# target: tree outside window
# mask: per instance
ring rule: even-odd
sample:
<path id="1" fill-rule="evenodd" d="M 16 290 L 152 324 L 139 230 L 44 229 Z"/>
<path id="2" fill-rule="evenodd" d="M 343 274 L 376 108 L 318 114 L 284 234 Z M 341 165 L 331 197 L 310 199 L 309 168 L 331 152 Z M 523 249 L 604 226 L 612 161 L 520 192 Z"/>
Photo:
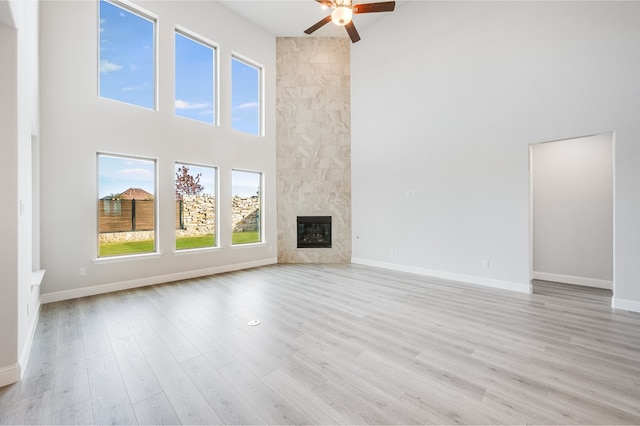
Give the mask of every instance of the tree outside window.
<path id="1" fill-rule="evenodd" d="M 216 168 L 182 163 L 175 163 L 176 220 L 176 250 L 194 249 L 212 247 L 216 246 L 217 207 L 216 192 Z"/>

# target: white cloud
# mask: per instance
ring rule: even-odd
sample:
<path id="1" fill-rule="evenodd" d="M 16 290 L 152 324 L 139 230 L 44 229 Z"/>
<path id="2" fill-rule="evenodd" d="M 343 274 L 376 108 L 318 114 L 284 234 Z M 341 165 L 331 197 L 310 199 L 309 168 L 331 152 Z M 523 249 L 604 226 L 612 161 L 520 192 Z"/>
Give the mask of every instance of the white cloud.
<path id="1" fill-rule="evenodd" d="M 126 17 L 125 13 L 123 12 L 119 12 L 119 16 L 122 17 Z"/>
<path id="2" fill-rule="evenodd" d="M 154 178 L 152 170 L 141 168 L 132 168 L 130 169 L 124 169 L 117 171 L 118 175 L 131 179 L 136 178 L 144 180 L 149 180 Z"/>
<path id="3" fill-rule="evenodd" d="M 209 110 L 205 110 L 198 113 L 200 115 L 213 115 L 214 111 L 210 109 Z"/>
<path id="4" fill-rule="evenodd" d="M 235 109 L 247 109 L 256 108 L 260 105 L 259 104 L 258 102 L 247 102 L 249 103 L 244 103 L 236 106 Z"/>
<path id="5" fill-rule="evenodd" d="M 176 100 L 175 103 L 175 109 L 198 109 L 207 107 L 210 104 L 206 103 L 193 103 L 186 101 L 180 100 Z"/>
<path id="6" fill-rule="evenodd" d="M 105 59 L 104 59 L 100 61 L 100 73 L 106 74 L 110 72 L 117 71 L 123 68 L 121 67 L 123 66 L 113 63 L 112 63 Z"/>
<path id="7" fill-rule="evenodd" d="M 107 23 L 106 22 L 106 19 L 102 18 L 100 20 L 100 32 L 102 33 L 104 31 L 103 24 Z"/>
<path id="8" fill-rule="evenodd" d="M 121 89 L 121 90 L 125 92 L 128 92 L 142 90 L 143 88 L 143 86 L 126 86 Z"/>

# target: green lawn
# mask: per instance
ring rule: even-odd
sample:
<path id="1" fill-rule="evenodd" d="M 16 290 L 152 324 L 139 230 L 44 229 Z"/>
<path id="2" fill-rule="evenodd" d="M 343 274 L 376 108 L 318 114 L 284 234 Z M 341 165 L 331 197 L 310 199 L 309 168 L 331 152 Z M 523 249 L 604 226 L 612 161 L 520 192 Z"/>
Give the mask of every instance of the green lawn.
<path id="1" fill-rule="evenodd" d="M 105 243 L 100 244 L 100 257 L 106 257 L 120 255 L 150 253 L 154 251 L 154 240 L 145 240 L 143 241 Z M 210 235 L 195 237 L 181 237 L 176 239 L 176 249 L 178 250 L 211 247 L 215 246 L 215 235 L 211 234 Z M 260 238 L 259 232 L 238 232 L 232 234 L 232 244 L 239 244 L 259 242 Z"/>
<path id="2" fill-rule="evenodd" d="M 260 235 L 258 231 L 252 232 L 236 232 L 232 233 L 232 243 L 235 244 L 253 243 L 260 242 Z"/>
<path id="3" fill-rule="evenodd" d="M 212 233 L 208 235 L 193 237 L 181 237 L 176 239 L 176 250 L 189 249 L 208 247 L 212 247 L 215 246 L 215 237 Z"/>
<path id="4" fill-rule="evenodd" d="M 145 240 L 143 241 L 122 242 L 102 243 L 100 245 L 100 250 L 99 257 L 104 257 L 129 254 L 149 253 L 154 251 L 154 240 Z"/>

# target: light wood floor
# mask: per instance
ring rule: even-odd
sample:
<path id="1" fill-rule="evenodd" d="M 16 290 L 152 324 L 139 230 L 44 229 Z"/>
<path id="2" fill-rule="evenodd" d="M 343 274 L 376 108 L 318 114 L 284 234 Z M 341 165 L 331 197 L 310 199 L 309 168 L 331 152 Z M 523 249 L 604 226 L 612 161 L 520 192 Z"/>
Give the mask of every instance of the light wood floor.
<path id="1" fill-rule="evenodd" d="M 605 289 L 582 286 L 553 282 L 538 280 L 533 280 L 533 293 L 546 296 L 550 296 L 556 299 L 562 299 L 568 304 L 595 304 L 610 307 L 613 294 L 611 290 Z"/>
<path id="2" fill-rule="evenodd" d="M 528 295 L 448 282 L 357 265 L 276 265 L 262 268 L 46 305 L 42 309 L 29 364 L 23 382 L 0 389 L 0 423 L 93 424 L 219 424 L 640 424 L 640 314 L 616 310 L 596 302 L 544 293 Z M 246 325 L 254 318 L 263 322 L 254 328 Z"/>

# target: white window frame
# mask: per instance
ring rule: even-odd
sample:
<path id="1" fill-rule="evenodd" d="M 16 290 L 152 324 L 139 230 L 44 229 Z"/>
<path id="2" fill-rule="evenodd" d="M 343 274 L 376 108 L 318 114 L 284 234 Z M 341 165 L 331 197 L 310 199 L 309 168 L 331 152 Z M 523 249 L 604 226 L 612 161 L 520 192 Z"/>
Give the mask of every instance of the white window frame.
<path id="1" fill-rule="evenodd" d="M 159 82 L 158 57 L 159 53 L 158 44 L 158 36 L 159 16 L 127 0 L 97 0 L 97 6 L 96 10 L 97 16 L 97 58 L 96 62 L 97 86 L 97 94 L 98 98 L 122 103 L 123 104 L 141 108 L 148 109 L 147 107 L 131 103 L 117 99 L 109 98 L 101 96 L 100 91 L 100 77 L 101 45 L 100 22 L 101 18 L 100 11 L 100 2 L 104 1 L 125 10 L 151 22 L 153 25 L 153 85 L 154 92 L 153 97 L 153 106 L 150 110 L 157 111 L 159 103 Z"/>
<path id="2" fill-rule="evenodd" d="M 181 26 L 176 25 L 174 31 L 174 114 L 176 117 L 190 119 L 187 117 L 179 116 L 175 114 L 175 102 L 176 98 L 175 81 L 176 50 L 175 45 L 175 34 L 179 34 L 195 42 L 212 49 L 214 53 L 214 59 L 213 94 L 213 104 L 214 110 L 213 123 L 207 123 L 203 121 L 199 121 L 202 123 L 219 127 L 220 119 L 220 103 L 219 99 L 220 85 L 220 44 L 214 42 L 209 39 L 198 34 Z"/>
<path id="3" fill-rule="evenodd" d="M 158 191 L 159 187 L 158 176 L 158 159 L 156 158 L 109 152 L 96 152 L 96 189 L 97 199 L 99 202 L 100 174 L 100 157 L 102 156 L 136 160 L 151 161 L 154 163 L 154 234 L 154 251 L 144 253 L 128 254 L 100 257 L 100 226 L 99 222 L 100 218 L 99 209 L 95 204 L 96 212 L 96 251 L 93 263 L 108 263 L 135 260 L 140 258 L 159 257 L 163 254 L 160 252 L 159 223 L 159 202 Z"/>
<path id="4" fill-rule="evenodd" d="M 258 73 L 259 84 L 258 91 L 259 98 L 258 103 L 259 112 L 258 113 L 258 134 L 256 135 L 240 131 L 241 132 L 252 136 L 263 137 L 265 136 L 265 107 L 264 109 L 265 101 L 265 67 L 259 63 L 247 57 L 236 52 L 231 53 L 230 72 L 231 78 L 233 78 L 232 65 L 234 60 L 240 61 L 246 65 L 256 69 Z M 231 110 L 231 120 L 233 120 L 233 110 Z M 231 103 L 233 99 L 233 93 L 231 93 Z M 233 121 L 230 126 L 233 130 Z"/>
<path id="5" fill-rule="evenodd" d="M 214 169 L 215 185 L 214 192 L 215 190 L 215 210 L 216 214 L 215 221 L 215 246 L 196 248 L 178 250 L 176 247 L 176 242 L 175 231 L 174 234 L 174 254 L 181 254 L 194 252 L 211 251 L 216 251 L 220 249 L 220 209 L 219 194 L 220 190 L 219 167 L 211 165 L 181 161 L 174 161 L 174 184 L 175 182 L 175 166 L 179 165 L 210 168 Z M 174 186 L 174 195 L 175 193 L 175 184 Z M 175 201 L 175 194 L 174 199 Z"/>
<path id="6" fill-rule="evenodd" d="M 265 174 L 261 171 L 247 169 L 237 168 L 231 168 L 231 190 L 232 192 L 231 197 L 234 198 L 233 191 L 233 172 L 235 171 L 251 173 L 255 173 L 260 175 L 260 195 L 259 206 L 260 210 L 259 227 L 259 241 L 250 243 L 234 244 L 233 243 L 232 235 L 231 236 L 231 246 L 232 248 L 258 245 L 265 244 L 265 235 L 264 228 L 265 222 L 264 207 L 265 203 L 264 192 Z M 229 228 L 231 233 L 233 235 L 233 229 Z M 232 215 L 233 213 L 231 210 L 230 212 Z"/>

